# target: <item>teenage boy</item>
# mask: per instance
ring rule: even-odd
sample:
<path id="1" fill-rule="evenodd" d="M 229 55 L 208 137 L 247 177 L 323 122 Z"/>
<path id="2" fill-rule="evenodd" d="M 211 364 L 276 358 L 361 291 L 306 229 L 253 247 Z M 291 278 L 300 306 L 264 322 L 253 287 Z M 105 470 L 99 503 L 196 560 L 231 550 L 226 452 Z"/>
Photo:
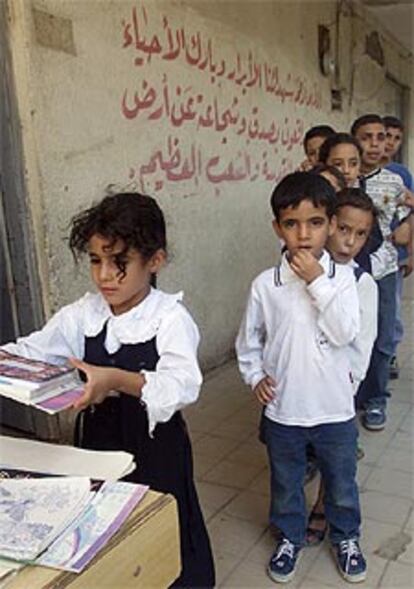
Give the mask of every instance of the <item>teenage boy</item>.
<path id="1" fill-rule="evenodd" d="M 394 334 L 393 351 L 390 363 L 390 370 L 389 374 L 390 378 L 399 378 L 399 369 L 396 356 L 397 347 L 403 338 L 404 331 L 401 314 L 401 310 L 403 283 L 403 279 L 410 275 L 413 269 L 413 254 L 411 241 L 413 233 L 413 218 L 411 215 L 410 220 L 410 232 L 411 236 L 409 245 L 397 246 L 399 268 L 397 276 L 396 321 Z M 406 188 L 411 191 L 413 190 L 413 178 L 408 168 L 400 163 L 394 161 L 401 147 L 403 140 L 404 128 L 402 123 L 397 117 L 391 116 L 387 116 L 382 118 L 385 126 L 386 132 L 385 154 L 382 162 L 385 168 L 397 174 L 401 177 Z"/>
<path id="2" fill-rule="evenodd" d="M 334 129 L 328 125 L 319 125 L 311 128 L 307 131 L 304 137 L 303 145 L 306 157 L 306 159 L 301 163 L 300 168 L 303 171 L 308 171 L 314 167 L 319 161 L 319 150 L 321 146 L 327 138 L 335 133 Z"/>
<path id="3" fill-rule="evenodd" d="M 385 151 L 382 163 L 385 168 L 399 175 L 402 179 L 405 186 L 408 190 L 413 190 L 413 178 L 411 173 L 407 167 L 398 162 L 394 161 L 401 147 L 403 141 L 404 127 L 401 121 L 397 117 L 391 116 L 385 116 L 383 119 L 386 134 Z"/>
<path id="4" fill-rule="evenodd" d="M 366 429 L 373 431 L 383 430 L 386 422 L 386 402 L 389 395 L 387 390 L 390 360 L 392 355 L 396 313 L 396 292 L 398 265 L 397 250 L 392 241 L 392 222 L 395 217 L 401 222 L 410 212 L 408 208 L 399 204 L 404 202 L 405 189 L 400 176 L 380 167 L 385 151 L 386 133 L 382 118 L 375 114 L 368 114 L 359 118 L 352 124 L 351 132 L 362 146 L 361 179 L 361 186 L 373 201 L 379 212 L 378 221 L 382 242 L 378 249 L 370 255 L 372 274 L 377 283 L 379 299 L 378 312 L 378 334 L 373 350 L 367 374 L 359 389 L 357 397 L 357 406 L 363 410 L 362 423 Z"/>
<path id="5" fill-rule="evenodd" d="M 270 523 L 281 532 L 268 566 L 268 575 L 276 582 L 287 582 L 293 577 L 299 553 L 304 544 L 306 527 L 306 507 L 303 485 L 306 467 L 306 448 L 309 443 L 314 448 L 326 488 L 326 517 L 330 526 L 330 537 L 339 571 L 347 581 L 363 581 L 366 574 L 366 564 L 358 543 L 361 523 L 358 490 L 355 480 L 357 431 L 356 427 L 348 345 L 355 337 L 359 328 L 359 308 L 355 281 L 352 268 L 335 264 L 324 248 L 327 238 L 335 231 L 335 191 L 324 178 L 308 172 L 296 172 L 285 177 L 275 189 L 270 200 L 274 216 L 273 227 L 286 246 L 279 265 L 263 272 L 253 281 L 245 314 L 237 338 L 236 347 L 240 371 L 264 409 L 261 426 L 262 438 L 267 447 L 271 470 L 271 492 Z"/>

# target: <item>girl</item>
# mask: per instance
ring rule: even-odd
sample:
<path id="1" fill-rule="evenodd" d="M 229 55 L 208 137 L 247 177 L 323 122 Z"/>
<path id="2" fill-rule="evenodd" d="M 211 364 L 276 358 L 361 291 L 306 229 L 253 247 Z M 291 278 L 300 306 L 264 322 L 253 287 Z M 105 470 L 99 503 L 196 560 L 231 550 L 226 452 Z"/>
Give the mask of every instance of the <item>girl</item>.
<path id="1" fill-rule="evenodd" d="M 199 335 L 196 325 L 182 304 L 182 294 L 167 294 L 150 286 L 166 259 L 166 233 L 163 213 L 153 198 L 134 193 L 123 193 L 105 197 L 101 203 L 86 210 L 73 219 L 69 243 L 76 260 L 85 252 L 89 256 L 91 277 L 99 293 L 88 293 L 76 302 L 61 309 L 41 330 L 3 347 L 8 351 L 28 357 L 55 363 L 64 363 L 68 358 L 85 379 L 84 393 L 75 406 L 80 410 L 75 427 L 75 443 L 81 447 L 100 450 L 125 450 L 134 454 L 137 468 L 128 479 L 149 485 L 152 489 L 174 495 L 178 503 L 180 526 L 182 572 L 173 587 L 213 587 L 215 583 L 214 567 L 210 545 L 193 480 L 192 452 L 187 428 L 179 410 L 197 399 L 201 383 L 201 376 L 196 357 Z"/>
<path id="2" fill-rule="evenodd" d="M 319 161 L 330 166 L 332 166 L 340 170 L 344 176 L 346 181 L 347 187 L 352 187 L 358 184 L 358 180 L 360 173 L 362 150 L 359 144 L 353 136 L 346 133 L 336 133 L 325 140 L 320 149 L 319 154 Z"/>
<path id="3" fill-rule="evenodd" d="M 365 191 L 365 181 L 361 172 L 362 148 L 354 136 L 347 133 L 336 133 L 326 139 L 320 149 L 319 157 L 321 162 L 339 169 L 345 177 L 347 188 L 358 187 Z M 357 263 L 365 270 L 371 273 L 371 260 L 370 256 L 379 248 L 383 241 L 382 234 L 377 220 L 375 220 L 374 226 L 369 239 L 356 258 Z"/>

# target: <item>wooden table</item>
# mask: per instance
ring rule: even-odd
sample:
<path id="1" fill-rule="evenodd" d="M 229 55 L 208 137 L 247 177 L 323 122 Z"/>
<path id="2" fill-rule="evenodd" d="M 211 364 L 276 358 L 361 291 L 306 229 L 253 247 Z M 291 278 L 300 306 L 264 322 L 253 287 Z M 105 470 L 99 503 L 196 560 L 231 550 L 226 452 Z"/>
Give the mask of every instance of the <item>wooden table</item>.
<path id="1" fill-rule="evenodd" d="M 138 505 L 121 528 L 111 539 L 81 574 L 70 573 L 37 566 L 28 566 L 21 570 L 7 585 L 7 589 L 99 589 L 105 588 L 118 589 L 156 588 L 165 589 L 178 577 L 181 569 L 179 532 L 176 500 L 172 496 L 149 491 Z"/>

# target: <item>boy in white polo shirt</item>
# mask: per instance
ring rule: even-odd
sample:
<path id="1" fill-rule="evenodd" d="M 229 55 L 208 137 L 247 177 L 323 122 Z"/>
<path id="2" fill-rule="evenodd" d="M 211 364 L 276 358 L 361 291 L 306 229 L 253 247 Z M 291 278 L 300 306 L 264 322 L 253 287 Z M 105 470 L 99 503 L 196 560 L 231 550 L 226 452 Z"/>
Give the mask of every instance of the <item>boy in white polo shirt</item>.
<path id="1" fill-rule="evenodd" d="M 303 484 L 306 467 L 306 448 L 309 443 L 314 447 L 326 489 L 326 515 L 330 528 L 330 538 L 339 570 L 345 579 L 353 582 L 364 580 L 366 573 L 366 564 L 358 543 L 361 523 L 358 490 L 355 479 L 357 433 L 348 345 L 355 337 L 359 328 L 359 310 L 355 279 L 350 266 L 336 265 L 324 248 L 327 238 L 335 231 L 336 221 L 333 214 L 336 202 L 334 190 L 325 179 L 307 172 L 296 172 L 284 178 L 275 189 L 271 198 L 275 232 L 287 244 L 279 266 L 265 271 L 254 280 L 236 344 L 239 367 L 245 382 L 250 385 L 264 409 L 261 427 L 262 436 L 267 448 L 271 470 L 271 493 L 270 522 L 282 532 L 268 566 L 268 575 L 276 582 L 287 582 L 293 577 L 299 552 L 304 545 L 306 526 L 306 508 Z"/>

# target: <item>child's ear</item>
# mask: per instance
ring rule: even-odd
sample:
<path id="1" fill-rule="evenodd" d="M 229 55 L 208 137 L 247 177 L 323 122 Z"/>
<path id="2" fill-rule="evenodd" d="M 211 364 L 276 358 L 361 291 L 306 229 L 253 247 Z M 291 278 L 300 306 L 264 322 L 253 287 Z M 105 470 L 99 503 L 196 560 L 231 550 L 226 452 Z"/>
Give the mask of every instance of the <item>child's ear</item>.
<path id="1" fill-rule="evenodd" d="M 335 215 L 333 215 L 330 220 L 329 223 L 328 236 L 330 237 L 334 234 L 337 229 L 337 216 Z"/>
<path id="2" fill-rule="evenodd" d="M 151 273 L 158 273 L 159 270 L 163 267 L 166 262 L 166 254 L 165 250 L 161 249 L 158 249 L 153 255 L 149 261 L 149 269 Z"/>
<path id="3" fill-rule="evenodd" d="M 279 238 L 282 238 L 280 227 L 280 226 L 277 220 L 275 218 L 272 222 L 272 225 L 274 230 L 276 234 Z"/>

